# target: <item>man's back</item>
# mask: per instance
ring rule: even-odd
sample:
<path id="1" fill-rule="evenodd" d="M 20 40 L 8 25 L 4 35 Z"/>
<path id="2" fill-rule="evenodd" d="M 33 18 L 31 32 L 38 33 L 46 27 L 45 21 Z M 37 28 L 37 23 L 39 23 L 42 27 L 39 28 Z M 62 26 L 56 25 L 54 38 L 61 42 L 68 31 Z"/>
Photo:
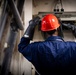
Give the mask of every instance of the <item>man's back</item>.
<path id="1" fill-rule="evenodd" d="M 22 52 L 20 48 L 19 51 L 33 64 L 38 72 L 42 75 L 58 75 L 56 74 L 61 75 L 63 75 L 67 73 L 75 73 L 76 63 L 76 59 L 75 61 L 76 57 L 76 43 L 74 42 L 64 42 L 60 37 L 54 36 L 49 37 L 47 40 L 46 40 L 43 42 L 37 42 L 30 44 L 25 48 L 23 49 L 22 47 L 23 51 Z M 26 45 L 26 41 L 24 41 L 25 43 L 23 44 L 22 42 L 21 46 L 24 45 Z M 29 55 L 29 56 L 27 55 L 28 53 Z"/>

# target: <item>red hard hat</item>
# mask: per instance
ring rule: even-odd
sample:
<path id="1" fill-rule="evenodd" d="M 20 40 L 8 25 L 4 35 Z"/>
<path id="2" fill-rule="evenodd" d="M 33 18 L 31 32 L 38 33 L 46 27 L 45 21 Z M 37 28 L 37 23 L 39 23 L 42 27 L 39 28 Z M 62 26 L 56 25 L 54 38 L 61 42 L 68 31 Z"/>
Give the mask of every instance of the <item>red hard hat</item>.
<path id="1" fill-rule="evenodd" d="M 50 31 L 58 28 L 60 25 L 56 16 L 52 14 L 48 14 L 44 16 L 41 23 L 41 30 L 44 31 Z"/>

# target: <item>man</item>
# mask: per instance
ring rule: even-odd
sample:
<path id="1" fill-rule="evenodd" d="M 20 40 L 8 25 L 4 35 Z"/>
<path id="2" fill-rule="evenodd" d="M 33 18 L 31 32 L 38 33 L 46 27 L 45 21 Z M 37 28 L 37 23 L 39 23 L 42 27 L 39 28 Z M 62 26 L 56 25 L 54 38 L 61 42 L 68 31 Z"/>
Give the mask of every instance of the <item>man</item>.
<path id="1" fill-rule="evenodd" d="M 40 19 L 41 18 L 37 17 L 33 20 L 32 19 L 29 23 L 29 25 L 22 38 L 21 39 L 20 44 L 19 42 L 18 48 L 19 52 L 23 54 L 24 57 L 32 63 L 35 67 L 38 73 L 38 74 L 43 75 L 63 75 L 71 73 L 70 74 L 72 73 L 72 75 L 76 75 L 76 71 L 75 73 L 76 69 L 76 43 L 74 42 L 69 42 L 71 41 L 66 42 L 58 35 L 60 30 L 58 29 L 60 29 L 60 25 L 58 20 L 56 16 L 52 14 L 48 14 L 46 15 L 42 18 L 41 25 L 41 31 L 47 33 L 48 37 L 45 41 L 30 43 L 30 41 L 33 37 L 35 26 L 39 24 Z"/>

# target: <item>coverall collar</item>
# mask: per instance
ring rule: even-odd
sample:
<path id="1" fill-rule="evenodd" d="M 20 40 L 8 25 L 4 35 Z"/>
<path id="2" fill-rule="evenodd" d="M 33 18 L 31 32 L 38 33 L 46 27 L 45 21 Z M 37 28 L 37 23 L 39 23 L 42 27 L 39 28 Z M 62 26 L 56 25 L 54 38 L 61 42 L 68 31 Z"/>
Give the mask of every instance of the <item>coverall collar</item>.
<path id="1" fill-rule="evenodd" d="M 59 36 L 51 36 L 49 37 L 44 41 L 65 41 Z"/>

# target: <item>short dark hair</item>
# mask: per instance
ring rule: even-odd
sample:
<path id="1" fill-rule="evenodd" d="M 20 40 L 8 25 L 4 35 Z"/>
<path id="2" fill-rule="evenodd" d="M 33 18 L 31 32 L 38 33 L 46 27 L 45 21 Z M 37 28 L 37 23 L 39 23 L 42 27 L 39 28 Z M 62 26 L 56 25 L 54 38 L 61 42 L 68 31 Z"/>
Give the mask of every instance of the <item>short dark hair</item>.
<path id="1" fill-rule="evenodd" d="M 46 32 L 50 35 L 53 35 L 56 31 L 56 29 L 53 30 L 49 31 Z"/>
<path id="2" fill-rule="evenodd" d="M 49 36 L 46 35 L 49 34 L 51 36 L 55 33 L 56 29 L 55 30 L 49 31 L 43 31 L 45 32 L 42 31 L 41 33 L 44 39 L 45 39 Z"/>

